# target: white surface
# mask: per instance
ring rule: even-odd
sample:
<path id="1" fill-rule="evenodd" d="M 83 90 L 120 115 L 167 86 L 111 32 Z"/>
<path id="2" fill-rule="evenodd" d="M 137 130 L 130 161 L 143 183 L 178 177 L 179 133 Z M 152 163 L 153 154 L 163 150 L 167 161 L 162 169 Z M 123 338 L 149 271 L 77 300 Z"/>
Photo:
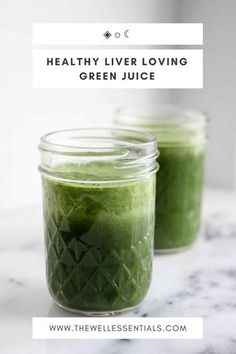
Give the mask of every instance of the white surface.
<path id="1" fill-rule="evenodd" d="M 178 354 L 197 354 L 201 353 L 234 354 L 236 340 L 235 331 L 236 305 L 235 301 L 236 279 L 235 251 L 236 247 L 236 199 L 233 195 L 215 191 L 207 191 L 204 206 L 204 227 L 201 237 L 194 247 L 184 252 L 169 255 L 155 256 L 153 279 L 149 293 L 139 310 L 128 315 L 135 316 L 151 316 L 170 317 L 179 316 L 204 317 L 204 340 L 163 340 L 159 341 L 145 340 L 132 340 L 128 341 L 116 340 L 80 340 L 31 340 L 31 318 L 39 316 L 70 316 L 70 314 L 62 310 L 53 304 L 46 287 L 43 247 L 42 215 L 39 207 L 17 209 L 9 211 L 2 211 L 0 215 L 0 226 L 2 234 L 0 249 L 0 279 L 1 283 L 0 302 L 0 352 L 4 354 L 30 354 L 34 353 L 49 354 L 87 353 L 92 354 L 142 354 L 146 352 L 150 354 L 169 354 L 174 352 Z"/>

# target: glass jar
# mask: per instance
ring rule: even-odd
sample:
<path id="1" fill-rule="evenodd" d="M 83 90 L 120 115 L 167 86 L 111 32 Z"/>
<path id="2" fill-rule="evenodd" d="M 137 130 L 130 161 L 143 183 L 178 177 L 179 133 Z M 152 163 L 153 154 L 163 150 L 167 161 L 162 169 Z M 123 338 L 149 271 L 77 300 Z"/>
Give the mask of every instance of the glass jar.
<path id="1" fill-rule="evenodd" d="M 154 247 L 157 252 L 168 252 L 178 250 L 186 247 L 192 244 L 195 240 L 199 231 L 203 181 L 203 174 L 204 156 L 206 141 L 206 135 L 205 131 L 206 123 L 206 116 L 201 112 L 172 105 L 166 105 L 162 106 L 151 106 L 117 110 L 115 116 L 115 122 L 119 124 L 147 130 L 158 138 L 158 148 L 160 152 L 159 162 L 160 168 L 157 176 L 156 197 L 156 215 Z"/>
<path id="2" fill-rule="evenodd" d="M 68 310 L 89 315 L 107 315 L 129 310 L 137 306 L 143 299 L 148 289 L 151 280 L 155 213 L 155 182 L 157 167 L 156 156 L 157 158 L 156 139 L 150 134 L 128 130 L 104 129 L 78 129 L 50 133 L 42 137 L 40 142 L 41 162 L 39 169 L 42 176 L 44 224 L 46 255 L 46 267 L 48 287 L 51 295 L 57 304 Z"/>

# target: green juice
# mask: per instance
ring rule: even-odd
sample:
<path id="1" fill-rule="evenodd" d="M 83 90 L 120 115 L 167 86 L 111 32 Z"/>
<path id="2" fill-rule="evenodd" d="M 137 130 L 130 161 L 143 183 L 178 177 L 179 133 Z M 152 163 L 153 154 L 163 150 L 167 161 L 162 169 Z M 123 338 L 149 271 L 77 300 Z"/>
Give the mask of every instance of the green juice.
<path id="1" fill-rule="evenodd" d="M 196 145 L 184 146 L 179 145 L 171 146 L 159 144 L 159 149 L 160 153 L 159 160 L 160 168 L 157 175 L 156 202 L 156 213 L 155 236 L 154 247 L 158 250 L 172 250 L 188 246 L 196 239 L 200 226 L 200 222 L 203 176 L 204 147 L 201 143 L 200 147 Z"/>
<path id="2" fill-rule="evenodd" d="M 156 105 L 151 103 L 145 106 L 139 105 L 135 107 L 120 109 L 115 112 L 115 122 L 121 125 L 139 129 L 141 131 L 147 131 L 154 135 L 157 139 L 159 154 L 158 160 L 159 168 L 156 180 L 156 209 L 154 247 L 155 251 L 160 252 L 169 252 L 182 249 L 190 245 L 196 240 L 200 226 L 201 216 L 201 206 L 203 183 L 203 175 L 205 148 L 207 139 L 206 134 L 206 125 L 207 119 L 206 114 L 200 111 L 182 107 L 177 105 L 160 104 Z"/>
<path id="3" fill-rule="evenodd" d="M 148 289 L 151 280 L 155 211 L 155 174 L 150 175 L 145 178 L 131 181 L 111 182 L 94 183 L 92 179 L 98 170 L 107 172 L 110 167 L 101 163 L 91 163 L 82 167 L 73 163 L 57 167 L 57 171 L 61 172 L 65 179 L 55 179 L 48 176 L 42 176 L 46 255 L 46 266 L 49 291 L 56 302 L 65 308 L 88 313 L 111 313 L 136 306 L 142 301 Z M 78 182 L 81 176 L 87 176 L 87 182 Z M 66 181 L 70 177 L 77 178 L 77 181 Z"/>

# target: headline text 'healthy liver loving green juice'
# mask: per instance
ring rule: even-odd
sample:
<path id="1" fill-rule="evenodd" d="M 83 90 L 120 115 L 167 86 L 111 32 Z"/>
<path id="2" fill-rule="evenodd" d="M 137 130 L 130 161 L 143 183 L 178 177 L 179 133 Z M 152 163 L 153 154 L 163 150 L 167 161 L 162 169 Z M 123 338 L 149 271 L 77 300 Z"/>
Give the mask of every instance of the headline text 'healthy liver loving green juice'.
<path id="1" fill-rule="evenodd" d="M 47 278 L 49 290 L 56 303 L 69 310 L 92 315 L 106 315 L 124 311 L 137 306 L 143 299 L 149 287 L 152 271 L 152 262 L 155 209 L 155 177 L 157 168 L 156 157 L 156 141 L 151 135 L 127 130 L 95 129 L 84 129 L 51 133 L 43 137 L 40 144 L 41 156 L 40 172 L 42 176 Z"/>
<path id="2" fill-rule="evenodd" d="M 193 243 L 197 236 L 200 225 L 200 220 L 203 178 L 203 170 L 205 146 L 206 142 L 205 129 L 206 120 L 204 114 L 200 112 L 181 108 L 177 106 L 150 107 L 122 110 L 117 111 L 115 117 L 116 123 L 137 128 L 148 131 L 157 137 L 160 155 L 158 160 L 160 167 L 157 177 L 156 196 L 156 212 L 155 235 L 154 247 L 156 251 L 163 252 L 168 252 L 178 250 L 186 247 Z"/>

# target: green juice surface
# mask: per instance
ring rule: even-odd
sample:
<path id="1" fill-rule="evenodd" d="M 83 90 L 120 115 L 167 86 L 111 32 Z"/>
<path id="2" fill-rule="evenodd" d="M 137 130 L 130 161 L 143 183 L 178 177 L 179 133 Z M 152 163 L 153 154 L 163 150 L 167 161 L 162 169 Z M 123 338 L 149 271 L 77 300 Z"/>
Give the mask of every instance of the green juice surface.
<path id="1" fill-rule="evenodd" d="M 203 167 L 204 153 L 204 145 L 199 146 L 195 145 L 185 147 L 180 145 L 171 146 L 159 144 L 160 155 L 158 160 L 160 168 L 157 174 L 156 205 L 156 214 L 155 235 L 154 248 L 160 250 L 169 250 L 184 247 L 190 245 L 196 238 L 200 224 L 201 201 L 202 195 Z"/>
<path id="2" fill-rule="evenodd" d="M 155 186 L 155 174 L 144 179 L 118 183 L 106 183 L 67 182 L 42 176 L 45 235 L 47 280 L 50 293 L 57 303 L 69 309 L 88 312 L 108 312 L 117 311 L 135 306 L 141 302 L 147 292 L 151 278 L 154 228 Z M 99 170 L 105 167 L 101 164 L 91 164 L 81 170 L 79 165 L 72 164 L 62 168 L 59 166 L 58 170 L 63 170 L 66 175 L 81 176 L 88 171 L 88 179 Z"/>

